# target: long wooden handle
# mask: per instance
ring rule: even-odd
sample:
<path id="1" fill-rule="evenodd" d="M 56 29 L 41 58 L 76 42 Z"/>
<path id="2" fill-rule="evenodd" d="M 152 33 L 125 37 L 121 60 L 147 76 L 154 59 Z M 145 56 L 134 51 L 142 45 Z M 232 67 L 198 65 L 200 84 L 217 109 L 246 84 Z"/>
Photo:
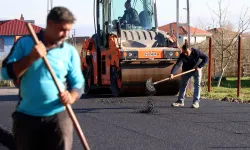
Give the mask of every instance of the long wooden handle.
<path id="1" fill-rule="evenodd" d="M 191 70 L 184 72 L 181 73 L 174 76 L 172 77 L 175 78 L 182 75 L 186 74 L 190 72 L 195 71 L 195 69 L 191 69 Z M 164 79 L 153 83 L 154 85 L 165 81 L 170 80 L 170 78 L 166 78 Z"/>
<path id="2" fill-rule="evenodd" d="M 89 150 L 90 150 L 90 148 L 84 135 L 82 130 L 81 129 L 79 122 L 78 122 L 76 117 L 72 109 L 71 105 L 67 104 L 66 107 L 66 109 L 75 127 L 83 145 L 84 149 Z M 60 87 L 58 83 L 57 79 L 54 73 L 52 68 L 49 63 L 46 56 L 43 57 L 44 62 L 50 73 L 57 88 L 60 93 L 64 91 L 60 88 Z M 26 23 L 27 27 L 35 42 L 35 44 L 38 44 L 39 42 L 39 40 L 31 24 L 32 23 Z"/>

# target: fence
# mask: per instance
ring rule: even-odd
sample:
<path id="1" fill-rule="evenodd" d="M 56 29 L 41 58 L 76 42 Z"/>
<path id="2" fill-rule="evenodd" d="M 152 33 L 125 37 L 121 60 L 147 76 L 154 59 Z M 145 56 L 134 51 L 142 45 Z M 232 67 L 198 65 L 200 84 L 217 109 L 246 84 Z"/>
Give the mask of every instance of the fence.
<path id="1" fill-rule="evenodd" d="M 242 75 L 243 77 L 250 76 L 250 63 L 244 63 L 242 67 Z"/>
<path id="2" fill-rule="evenodd" d="M 229 52 L 233 54 L 232 57 L 228 63 L 226 70 L 225 68 L 224 76 L 227 77 L 237 77 L 238 73 L 238 43 L 235 43 L 237 44 L 231 46 L 224 51 L 224 57 L 225 57 L 229 56 Z M 213 77 L 218 75 L 221 74 L 222 68 L 221 66 L 225 66 L 225 65 L 227 62 L 227 58 L 224 58 L 223 65 L 221 65 L 222 63 L 222 57 L 220 53 L 219 55 L 218 49 L 220 52 L 221 47 L 215 44 L 212 38 L 213 43 L 212 44 L 212 58 L 211 62 L 212 68 L 211 72 Z M 242 41 L 242 55 L 241 59 L 242 69 L 242 73 L 241 71 L 242 76 L 250 76 L 250 68 L 248 67 L 250 63 L 250 43 L 249 45 L 247 41 Z M 194 46 L 192 47 L 197 48 L 208 54 L 209 50 L 209 46 L 208 41 Z M 206 70 L 204 67 L 204 71 L 207 71 L 207 67 Z"/>
<path id="3" fill-rule="evenodd" d="M 209 92 L 213 91 L 216 93 L 211 93 L 213 96 L 222 98 L 229 97 L 241 97 L 242 100 L 250 100 L 250 92 L 249 94 L 250 86 L 250 59 L 249 61 L 250 55 L 250 39 L 246 40 L 239 37 L 235 39 L 234 43 L 223 43 L 227 41 L 224 41 L 220 43 L 214 39 L 211 38 L 205 42 L 196 45 L 191 47 L 197 48 L 203 51 L 204 53 L 208 54 L 211 52 L 209 65 L 210 64 L 211 67 L 210 70 L 207 64 L 203 69 L 202 84 L 204 90 Z M 223 69 L 224 73 L 222 78 L 222 82 L 218 82 L 219 76 L 220 78 Z M 213 85 L 214 90 L 211 90 L 211 85 Z M 204 95 L 208 96 L 210 95 L 205 93 Z M 211 79 L 214 79 L 212 83 Z M 221 86 L 217 87 L 217 84 Z"/>

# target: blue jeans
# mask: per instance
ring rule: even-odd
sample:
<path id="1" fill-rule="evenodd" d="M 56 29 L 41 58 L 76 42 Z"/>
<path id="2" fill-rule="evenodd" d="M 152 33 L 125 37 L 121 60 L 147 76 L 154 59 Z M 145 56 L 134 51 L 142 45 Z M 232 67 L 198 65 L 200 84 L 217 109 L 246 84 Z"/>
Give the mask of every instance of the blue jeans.
<path id="1" fill-rule="evenodd" d="M 181 80 L 179 91 L 178 101 L 180 101 L 184 102 L 185 97 L 186 89 L 188 82 L 193 75 L 194 81 L 194 89 L 193 98 L 193 102 L 199 102 L 200 100 L 200 87 L 202 72 L 202 70 L 198 70 L 200 71 L 194 71 L 184 75 L 182 75 Z"/>

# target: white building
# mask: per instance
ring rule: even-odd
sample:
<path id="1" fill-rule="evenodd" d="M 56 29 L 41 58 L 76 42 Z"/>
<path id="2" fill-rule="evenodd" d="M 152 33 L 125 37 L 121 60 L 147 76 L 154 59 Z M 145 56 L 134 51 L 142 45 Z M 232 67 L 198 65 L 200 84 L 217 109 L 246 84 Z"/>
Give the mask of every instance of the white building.
<path id="1" fill-rule="evenodd" d="M 190 44 L 196 44 L 200 43 L 204 41 L 213 34 L 205 30 L 200 29 L 190 26 Z M 182 45 L 184 43 L 185 39 L 188 39 L 188 30 L 187 26 L 179 26 L 178 31 L 179 29 L 179 36 L 178 41 L 179 45 Z M 171 35 L 173 34 L 176 35 L 176 28 L 177 24 L 178 23 L 175 22 L 165 25 L 159 27 L 159 30 L 165 31 Z"/>

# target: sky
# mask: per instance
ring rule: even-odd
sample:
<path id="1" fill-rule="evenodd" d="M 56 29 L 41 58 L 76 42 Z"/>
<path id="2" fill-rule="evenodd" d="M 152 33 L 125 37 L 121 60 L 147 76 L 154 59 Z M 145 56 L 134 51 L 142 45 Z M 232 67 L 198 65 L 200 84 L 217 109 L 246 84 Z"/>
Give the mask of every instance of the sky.
<path id="1" fill-rule="evenodd" d="M 39 26 L 45 27 L 46 22 L 47 10 L 47 0 L 1 0 L 0 20 L 9 19 L 19 19 L 22 13 L 26 21 L 27 20 L 35 20 L 35 24 Z M 53 0 L 53 6 L 64 6 L 70 9 L 73 13 L 77 19 L 73 27 L 75 31 L 76 36 L 91 36 L 94 32 L 93 9 L 93 0 Z M 218 11 L 218 0 L 190 0 L 190 22 L 191 26 L 202 28 L 207 28 L 213 22 L 211 18 L 215 18 L 212 12 L 212 10 Z M 159 26 L 167 24 L 172 22 L 176 22 L 176 0 L 156 0 L 157 6 L 158 22 Z M 222 7 L 229 5 L 228 10 L 228 19 L 235 27 L 237 24 L 242 10 L 249 8 L 248 16 L 250 17 L 250 0 L 222 0 Z M 180 0 L 180 22 L 186 22 L 186 10 L 182 8 L 186 8 L 186 0 Z M 125 10 L 121 10 L 122 12 Z"/>

